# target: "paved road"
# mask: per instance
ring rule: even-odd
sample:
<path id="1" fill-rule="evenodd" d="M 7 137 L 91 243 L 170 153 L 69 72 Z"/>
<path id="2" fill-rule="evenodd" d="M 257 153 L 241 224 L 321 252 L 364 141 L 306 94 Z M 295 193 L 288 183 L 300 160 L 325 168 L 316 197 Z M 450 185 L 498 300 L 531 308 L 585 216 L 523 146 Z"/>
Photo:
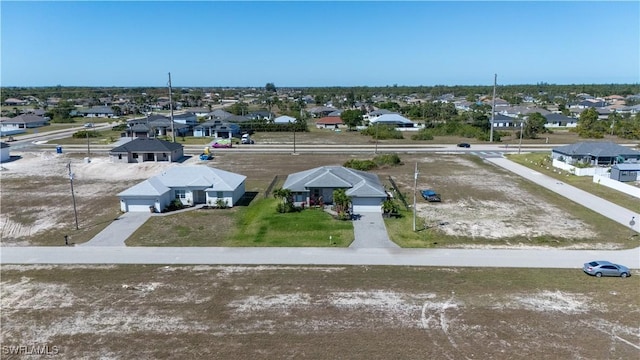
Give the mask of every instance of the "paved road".
<path id="1" fill-rule="evenodd" d="M 510 171 L 536 183 L 604 216 L 628 227 L 632 218 L 635 217 L 635 224 L 633 228 L 636 232 L 640 232 L 640 200 L 638 203 L 638 208 L 635 212 L 584 191 L 524 166 L 511 161 L 505 158 L 486 158 L 486 160 L 491 162 Z"/>
<path id="2" fill-rule="evenodd" d="M 1 247 L 0 259 L 2 264 L 222 264 L 311 265 L 386 265 L 419 266 L 492 267 L 533 268 L 580 268 L 583 263 L 596 259 L 604 259 L 625 264 L 634 269 L 640 269 L 640 248 L 627 250 L 609 251 L 543 249 L 539 250 L 455 249 L 412 249 L 374 248 L 362 249 L 340 248 L 269 248 L 175 247 L 110 247 Z"/>

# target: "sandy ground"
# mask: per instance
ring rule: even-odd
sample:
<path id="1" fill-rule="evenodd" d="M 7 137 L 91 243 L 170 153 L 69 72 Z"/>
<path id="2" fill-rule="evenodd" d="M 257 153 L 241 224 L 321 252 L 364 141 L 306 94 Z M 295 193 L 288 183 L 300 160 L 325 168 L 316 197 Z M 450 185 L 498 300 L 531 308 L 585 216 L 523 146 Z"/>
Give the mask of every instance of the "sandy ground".
<path id="1" fill-rule="evenodd" d="M 514 179 L 516 175 L 500 173 L 480 166 L 464 157 L 448 155 L 447 160 L 466 170 L 453 174 L 421 174 L 421 186 L 435 185 L 437 189 L 446 191 L 447 187 L 465 187 L 470 195 L 457 199 L 453 199 L 444 194 L 442 203 L 428 203 L 419 197 L 417 204 L 419 221 L 429 228 L 435 228 L 447 235 L 489 239 L 529 238 L 544 236 L 568 239 L 592 239 L 596 233 L 588 224 L 567 214 L 553 205 L 539 200 L 537 196 L 519 188 Z M 80 154 L 58 154 L 51 152 L 15 152 L 21 159 L 3 164 L 0 173 L 2 181 L 21 179 L 28 181 L 41 178 L 60 179 L 60 185 L 47 188 L 48 192 L 61 198 L 68 197 L 69 191 L 67 164 L 71 163 L 77 195 L 89 199 L 98 199 L 106 193 L 115 194 L 138 182 L 160 173 L 168 167 L 189 165 L 203 163 L 196 157 L 191 157 L 182 163 L 161 163 L 117 164 L 111 163 L 106 155 L 95 155 L 88 164 Z M 55 204 L 34 203 L 31 210 L 50 214 L 46 217 L 38 216 L 29 224 L 13 221 L 6 211 L 0 212 L 0 226 L 2 230 L 2 241 L 4 246 L 28 245 L 26 238 L 47 230 L 63 226 L 60 218 L 54 214 Z M 262 161 L 249 159 L 250 155 L 234 155 L 218 162 L 210 162 L 211 167 L 221 165 L 222 169 L 244 174 L 250 177 L 269 178 L 292 170 L 288 168 L 266 167 Z M 413 187 L 412 178 L 407 174 L 395 175 L 394 179 L 405 189 Z M 487 188 L 496 193 L 495 200 L 473 196 L 474 191 L 486 193 Z M 430 162 L 439 161 L 431 157 L 420 156 L 421 167 L 429 168 Z M 0 193 L 3 199 L 9 195 L 2 186 Z M 37 189 L 31 189 L 33 196 L 37 196 Z M 607 248 L 607 244 L 600 244 L 598 248 Z M 308 158 L 298 157 L 304 163 Z M 310 165 L 302 163 L 301 168 Z M 125 180 L 129 185 L 123 187 Z"/>
<path id="2" fill-rule="evenodd" d="M 638 312 L 628 291 L 638 282 L 634 279 L 597 279 L 575 272 L 564 272 L 570 279 L 555 278 L 548 283 L 525 271 L 511 279 L 505 271 L 489 273 L 493 278 L 473 280 L 475 269 L 429 269 L 433 279 L 417 282 L 423 269 L 405 269 L 396 275 L 383 268 L 352 267 L 206 266 L 159 266 L 136 267 L 28 266 L 3 266 L 4 279 L 0 282 L 4 345 L 25 344 L 58 346 L 68 357 L 82 356 L 82 351 L 96 351 L 108 358 L 152 357 L 155 347 L 170 353 L 181 352 L 187 347 L 216 344 L 211 355 L 238 358 L 269 358 L 296 357 L 323 358 L 349 354 L 349 358 L 409 358 L 469 359 L 476 358 L 504 359 L 524 357 L 592 359 L 603 358 L 626 358 L 640 351 L 637 323 Z M 122 346 L 129 338 L 139 342 L 134 346 Z M 357 353 L 363 345 L 375 354 Z M 524 289 L 520 281 L 536 284 Z M 577 284 L 582 278 L 595 284 Z M 332 336 L 331 347 L 327 348 L 326 339 Z"/>

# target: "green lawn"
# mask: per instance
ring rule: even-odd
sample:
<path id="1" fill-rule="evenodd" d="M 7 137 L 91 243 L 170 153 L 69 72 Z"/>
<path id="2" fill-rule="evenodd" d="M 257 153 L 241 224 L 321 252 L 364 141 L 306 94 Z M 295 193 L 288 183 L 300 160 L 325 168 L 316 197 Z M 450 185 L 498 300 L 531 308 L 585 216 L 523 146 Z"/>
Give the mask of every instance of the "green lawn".
<path id="1" fill-rule="evenodd" d="M 299 212 L 282 214 L 275 211 L 278 200 L 270 198 L 268 199 L 255 199 L 249 207 L 237 206 L 231 209 L 218 209 L 196 210 L 165 216 L 152 217 L 125 242 L 130 246 L 228 246 L 239 247 L 246 246 L 311 247 L 328 246 L 347 247 L 354 239 L 352 222 L 335 220 L 328 214 L 320 210 L 309 209 Z M 176 235 L 170 237 L 166 236 L 168 231 Z"/>
<path id="2" fill-rule="evenodd" d="M 594 183 L 591 176 L 578 176 L 570 174 L 565 171 L 560 172 L 558 171 L 554 172 L 550 162 L 548 158 L 550 154 L 544 153 L 529 153 L 525 154 L 519 154 L 506 155 L 510 160 L 535 170 L 546 175 L 559 180 L 588 192 L 596 196 L 606 199 L 611 202 L 628 209 L 632 211 L 640 211 L 640 200 L 637 198 L 607 187 Z"/>

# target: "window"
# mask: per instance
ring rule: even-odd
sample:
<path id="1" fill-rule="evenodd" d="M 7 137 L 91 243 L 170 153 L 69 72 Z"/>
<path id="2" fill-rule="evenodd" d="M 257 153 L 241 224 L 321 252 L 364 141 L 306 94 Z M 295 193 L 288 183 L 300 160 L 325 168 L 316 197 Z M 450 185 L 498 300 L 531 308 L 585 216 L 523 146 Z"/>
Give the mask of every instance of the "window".
<path id="1" fill-rule="evenodd" d="M 184 190 L 175 190 L 175 198 L 178 199 L 185 199 L 186 197 L 186 191 Z"/>
<path id="2" fill-rule="evenodd" d="M 136 159 L 138 158 L 138 154 L 137 153 L 133 153 L 132 156 L 135 160 Z"/>
<path id="3" fill-rule="evenodd" d="M 222 191 L 217 191 L 216 196 L 219 200 L 220 199 L 224 198 L 224 195 Z"/>

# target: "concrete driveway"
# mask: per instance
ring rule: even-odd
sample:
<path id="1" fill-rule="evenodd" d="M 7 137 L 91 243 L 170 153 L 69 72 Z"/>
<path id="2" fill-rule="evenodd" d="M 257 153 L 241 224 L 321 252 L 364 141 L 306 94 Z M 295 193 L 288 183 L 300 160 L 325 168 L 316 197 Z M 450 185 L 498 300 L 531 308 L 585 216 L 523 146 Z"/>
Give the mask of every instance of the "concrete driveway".
<path id="1" fill-rule="evenodd" d="M 354 237 L 355 239 L 350 246 L 350 248 L 398 248 L 400 247 L 389 239 L 385 224 L 381 213 L 377 212 L 366 212 L 364 213 L 360 213 L 358 217 L 352 221 L 354 228 Z"/>
<path id="2" fill-rule="evenodd" d="M 149 212 L 127 212 L 120 216 L 88 242 L 83 244 L 79 244 L 78 246 L 126 246 L 125 241 L 141 226 L 149 219 L 152 214 Z"/>

